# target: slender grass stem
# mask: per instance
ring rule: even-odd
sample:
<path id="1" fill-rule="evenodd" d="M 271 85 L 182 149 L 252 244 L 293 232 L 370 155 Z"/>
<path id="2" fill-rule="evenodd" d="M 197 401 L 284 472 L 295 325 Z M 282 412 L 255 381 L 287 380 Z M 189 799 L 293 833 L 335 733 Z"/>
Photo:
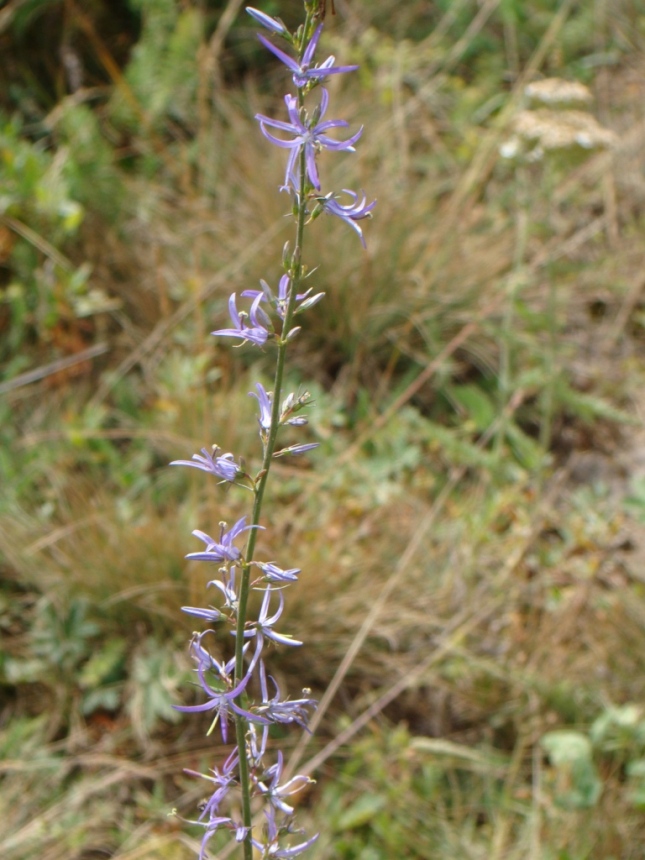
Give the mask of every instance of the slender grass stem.
<path id="1" fill-rule="evenodd" d="M 499 461 L 503 456 L 504 444 L 507 435 L 508 423 L 511 419 L 506 408 L 512 396 L 513 372 L 513 328 L 515 316 L 515 309 L 522 270 L 525 260 L 530 227 L 529 189 L 528 176 L 525 168 L 521 165 L 516 168 L 516 235 L 513 258 L 513 273 L 508 285 L 501 332 L 498 383 L 499 426 L 496 434 L 494 447 Z"/>

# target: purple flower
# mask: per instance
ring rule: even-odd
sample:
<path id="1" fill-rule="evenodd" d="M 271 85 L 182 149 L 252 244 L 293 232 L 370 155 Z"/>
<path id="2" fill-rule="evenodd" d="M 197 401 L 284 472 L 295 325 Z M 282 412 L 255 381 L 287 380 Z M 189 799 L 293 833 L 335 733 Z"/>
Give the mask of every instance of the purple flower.
<path id="1" fill-rule="evenodd" d="M 349 72 L 359 69 L 357 65 L 343 66 L 334 66 L 335 58 L 332 54 L 324 62 L 317 66 L 311 65 L 324 25 L 320 23 L 305 50 L 300 62 L 292 58 L 275 46 L 259 33 L 258 38 L 265 47 L 269 50 L 289 68 L 293 74 L 293 80 L 296 87 L 302 88 L 311 82 L 318 82 L 328 75 Z"/>
<path id="2" fill-rule="evenodd" d="M 238 843 L 243 841 L 249 832 L 249 828 L 233 821 L 230 817 L 211 815 L 208 822 L 205 822 L 200 819 L 196 821 L 188 821 L 187 823 L 204 826 L 205 832 L 201 844 L 198 860 L 206 860 L 208 843 L 210 840 L 221 827 L 225 827 L 235 833 L 235 838 Z"/>
<path id="3" fill-rule="evenodd" d="M 318 833 L 301 844 L 287 848 L 280 848 L 279 843 L 279 839 L 281 831 L 292 832 L 289 828 L 284 826 L 279 829 L 275 820 L 274 808 L 270 807 L 264 812 L 267 819 L 267 843 L 262 843 L 252 838 L 252 843 L 261 853 L 261 858 L 275 858 L 278 860 L 289 860 L 289 858 L 295 857 L 307 850 L 318 838 Z"/>
<path id="4" fill-rule="evenodd" d="M 249 395 L 255 397 L 258 401 L 260 408 L 260 415 L 258 420 L 262 430 L 267 432 L 271 429 L 272 415 L 272 405 L 273 399 L 272 394 L 268 393 L 260 383 L 256 383 L 257 394 L 254 392 L 249 392 Z"/>
<path id="5" fill-rule="evenodd" d="M 215 716 L 207 734 L 211 733 L 219 721 L 223 742 L 227 744 L 228 736 L 228 722 L 233 712 L 251 720 L 262 722 L 268 722 L 263 718 L 245 710 L 236 704 L 235 700 L 244 690 L 250 678 L 250 670 L 235 687 L 232 676 L 234 659 L 225 664 L 219 663 L 202 647 L 200 634 L 191 644 L 191 649 L 198 664 L 197 669 L 200 685 L 208 697 L 208 701 L 199 705 L 185 706 L 172 706 L 178 711 L 191 713 L 215 710 Z M 219 677 L 219 682 L 225 689 L 214 689 L 208 682 L 205 675 L 206 671 L 216 671 Z"/>
<path id="6" fill-rule="evenodd" d="M 266 327 L 268 319 L 264 313 L 259 307 L 261 299 L 257 299 L 252 303 L 249 315 L 244 312 L 238 312 L 236 305 L 236 295 L 234 292 L 229 299 L 229 311 L 234 328 L 218 330 L 210 333 L 217 336 L 241 337 L 243 342 L 249 341 L 259 346 L 264 345 L 271 334 Z M 250 318 L 251 326 L 245 321 Z"/>
<path id="7" fill-rule="evenodd" d="M 248 829 L 234 822 L 230 817 L 218 815 L 219 805 L 232 787 L 236 786 L 238 782 L 236 775 L 239 763 L 239 755 L 237 745 L 227 758 L 221 771 L 217 768 L 213 769 L 211 776 L 187 769 L 183 771 L 189 775 L 206 779 L 216 787 L 211 798 L 202 805 L 202 811 L 197 821 L 186 821 L 191 824 L 201 826 L 205 829 L 198 860 L 206 860 L 208 843 L 219 828 L 224 827 L 235 832 L 236 841 L 242 841 L 248 833 Z M 203 820 L 207 817 L 207 821 Z"/>
<path id="8" fill-rule="evenodd" d="M 212 769 L 213 776 L 211 776 L 187 769 L 184 772 L 190 775 L 205 779 L 212 783 L 215 787 L 215 791 L 204 806 L 198 820 L 202 821 L 207 815 L 211 820 L 216 816 L 221 802 L 232 786 L 237 784 L 237 780 L 236 775 L 239 762 L 239 753 L 236 745 L 225 761 L 221 771 L 217 768 Z"/>
<path id="9" fill-rule="evenodd" d="M 207 856 L 207 847 L 210 840 L 221 826 L 232 825 L 232 820 L 228 817 L 218 816 L 220 817 L 212 817 L 209 821 L 207 825 L 203 825 L 206 827 L 205 833 L 202 839 L 198 860 L 206 860 Z M 202 823 L 201 821 L 193 823 Z"/>
<path id="10" fill-rule="evenodd" d="M 261 735 L 258 738 L 258 727 L 252 723 L 249 727 L 249 741 L 250 763 L 253 767 L 261 767 L 263 756 L 265 755 L 269 732 L 269 724 L 261 726 Z"/>
<path id="11" fill-rule="evenodd" d="M 238 605 L 238 598 L 236 590 L 236 570 L 235 566 L 230 566 L 227 572 L 224 572 L 224 581 L 214 580 L 208 583 L 209 586 L 213 585 L 221 591 L 225 599 L 224 606 L 230 610 L 235 615 Z"/>
<path id="12" fill-rule="evenodd" d="M 352 203 L 344 205 L 338 202 L 338 198 L 332 194 L 330 194 L 323 198 L 318 198 L 318 204 L 324 211 L 341 219 L 351 226 L 358 234 L 362 244 L 366 247 L 361 228 L 356 222 L 371 217 L 371 212 L 376 204 L 376 200 L 368 204 L 366 196 L 363 194 L 361 201 L 358 194 L 348 189 L 343 189 L 343 193 L 352 196 Z"/>
<path id="13" fill-rule="evenodd" d="M 290 122 L 275 120 L 260 114 L 256 115 L 262 132 L 267 139 L 276 145 L 290 150 L 283 187 L 288 188 L 290 182 L 294 190 L 299 191 L 299 155 L 303 148 L 305 152 L 307 177 L 315 189 L 320 191 L 320 183 L 316 165 L 316 155 L 322 149 L 355 151 L 353 144 L 358 140 L 362 133 L 362 128 L 354 135 L 345 141 L 336 141 L 324 134 L 327 130 L 341 127 L 346 128 L 349 124 L 342 120 L 329 120 L 320 122 L 328 107 L 329 95 L 323 87 L 320 107 L 314 113 L 310 120 L 305 114 L 306 124 L 303 120 L 298 105 L 297 99 L 290 95 L 284 96 Z M 267 130 L 266 126 L 272 127 L 293 135 L 293 140 L 281 140 Z"/>
<path id="14" fill-rule="evenodd" d="M 221 523 L 220 537 L 218 542 L 205 533 L 199 530 L 195 530 L 191 533 L 207 545 L 207 551 L 187 554 L 186 558 L 192 560 L 217 562 L 216 563 L 237 561 L 241 556 L 240 550 L 233 545 L 233 541 L 243 532 L 252 528 L 263 528 L 257 525 L 246 526 L 246 517 L 241 517 L 228 532 L 224 531 L 225 525 Z"/>
<path id="15" fill-rule="evenodd" d="M 235 659 L 233 658 L 226 662 L 219 661 L 212 656 L 208 650 L 201 644 L 204 637 L 213 631 L 208 630 L 201 633 L 195 633 L 192 638 L 190 648 L 193 658 L 198 663 L 197 670 L 212 671 L 219 675 L 223 679 L 228 679 L 232 676 L 235 666 Z M 248 642 L 245 648 L 248 648 Z"/>
<path id="16" fill-rule="evenodd" d="M 279 644 L 294 646 L 299 646 L 303 644 L 301 641 L 293 639 L 289 634 L 280 634 L 273 629 L 274 624 L 279 620 L 284 608 L 284 598 L 280 590 L 278 591 L 279 607 L 273 615 L 269 615 L 271 597 L 274 592 L 269 585 L 265 591 L 258 619 L 244 633 L 244 638 L 256 636 L 259 643 L 263 644 L 265 637 Z"/>
<path id="17" fill-rule="evenodd" d="M 309 698 L 304 698 L 293 700 L 280 700 L 281 693 L 278 685 L 274 678 L 270 676 L 275 689 L 275 695 L 269 699 L 266 671 L 261 659 L 259 665 L 260 684 L 262 696 L 262 704 L 256 708 L 257 713 L 267 718 L 270 722 L 282 724 L 295 723 L 304 729 L 308 731 L 307 725 L 309 717 L 307 709 L 316 707 L 317 703 L 315 699 Z"/>
<path id="18" fill-rule="evenodd" d="M 264 575 L 264 579 L 269 582 L 278 582 L 283 583 L 297 581 L 298 575 L 302 571 L 299 569 L 292 569 L 284 570 L 280 568 L 272 562 L 265 563 L 259 562 L 254 562 L 262 571 Z"/>
<path id="19" fill-rule="evenodd" d="M 290 296 L 290 279 L 289 275 L 285 274 L 280 279 L 277 298 L 273 293 L 267 282 L 262 279 L 260 281 L 263 290 L 246 290 L 242 292 L 242 296 L 254 299 L 261 297 L 261 301 L 266 299 L 275 309 L 279 317 L 284 321 L 286 314 Z M 324 297 L 324 293 L 319 293 L 311 297 L 311 288 L 304 293 L 296 295 L 296 302 L 301 303 L 295 307 L 294 313 L 298 313 L 311 307 L 317 303 Z"/>
<path id="20" fill-rule="evenodd" d="M 273 18 L 263 12 L 252 7 L 246 7 L 246 12 L 250 15 L 263 26 L 272 31 L 278 34 L 287 36 L 288 32 L 281 20 Z"/>
<path id="21" fill-rule="evenodd" d="M 211 473 L 225 481 L 233 482 L 241 471 L 240 467 L 233 461 L 233 454 L 229 453 L 219 456 L 219 447 L 213 445 L 213 453 L 209 452 L 206 448 L 201 448 L 201 454 L 193 454 L 191 460 L 182 460 L 172 461 L 169 465 L 181 465 L 196 468 Z"/>
<path id="22" fill-rule="evenodd" d="M 283 769 L 283 753 L 278 750 L 278 761 L 267 769 L 261 780 L 256 779 L 256 785 L 260 792 L 269 802 L 273 807 L 287 815 L 293 815 L 294 808 L 287 803 L 284 798 L 301 790 L 306 785 L 314 782 L 309 777 L 302 775 L 296 775 L 280 786 Z M 266 784 L 268 778 L 271 783 Z"/>

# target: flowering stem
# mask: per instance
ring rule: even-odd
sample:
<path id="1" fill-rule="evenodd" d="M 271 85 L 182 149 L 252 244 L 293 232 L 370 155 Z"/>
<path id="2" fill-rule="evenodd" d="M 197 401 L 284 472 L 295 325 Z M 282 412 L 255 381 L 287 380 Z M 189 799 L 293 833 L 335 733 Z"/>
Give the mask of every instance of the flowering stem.
<path id="1" fill-rule="evenodd" d="M 265 445 L 260 477 L 255 486 L 255 496 L 251 519 L 251 526 L 259 525 L 265 490 L 275 449 L 280 422 L 280 413 L 288 337 L 295 309 L 297 293 L 302 279 L 302 249 L 307 211 L 305 199 L 307 177 L 304 147 L 300 155 L 300 185 L 298 197 L 298 210 L 295 248 L 290 268 L 290 295 L 278 344 L 273 392 L 271 423 Z M 235 658 L 235 685 L 244 677 L 244 635 L 250 586 L 251 563 L 254 555 L 258 529 L 250 528 L 247 543 L 238 600 Z M 253 848 L 251 841 L 252 832 L 251 795 L 248 761 L 244 753 L 248 727 L 246 719 L 238 713 L 235 720 L 237 745 L 240 752 L 239 763 L 239 772 L 242 802 L 243 825 L 248 829 L 243 844 L 244 860 L 252 860 Z M 303 100 L 302 91 L 298 89 L 299 105 Z M 241 693 L 237 700 L 241 707 L 244 694 Z"/>
<path id="2" fill-rule="evenodd" d="M 219 577 L 211 582 L 224 596 L 223 608 L 183 607 L 184 611 L 215 623 L 229 618 L 235 625 L 235 654 L 230 661 L 217 661 L 201 642 L 212 630 L 194 634 L 190 645 L 200 685 L 208 698 L 204 704 L 177 706 L 178 710 L 193 712 L 215 711 L 212 725 L 220 721 L 223 742 L 228 744 L 228 723 L 233 719 L 237 743 L 221 769 L 214 768 L 211 775 L 200 774 L 215 787 L 197 822 L 205 827 L 200 856 L 205 858 L 208 843 L 221 827 L 233 832 L 245 860 L 252 860 L 257 850 L 262 858 L 297 857 L 318 839 L 318 833 L 298 845 L 280 845 L 292 832 L 293 808 L 283 799 L 310 781 L 302 775 L 281 783 L 284 756 L 279 751 L 275 764 L 265 764 L 269 724 L 297 724 L 305 728 L 315 700 L 306 697 L 295 700 L 283 699 L 274 679 L 275 695 L 270 695 L 262 652 L 265 643 L 295 646 L 304 644 L 290 635 L 273 629 L 284 609 L 283 589 L 298 577 L 300 569 L 282 569 L 272 562 L 254 562 L 267 484 L 274 456 L 306 452 L 317 444 L 292 445 L 277 451 L 280 426 L 307 424 L 306 417 L 297 415 L 310 395 L 283 397 L 287 347 L 300 328 L 293 325 L 295 314 L 315 306 L 324 294 L 310 295 L 312 288 L 299 292 L 307 274 L 302 253 L 305 226 L 324 211 L 345 221 L 365 242 L 357 222 L 369 217 L 376 202 L 345 188 L 342 193 L 350 203 L 340 203 L 338 193 L 323 193 L 315 159 L 322 150 L 352 151 L 363 129 L 340 141 L 328 136 L 329 131 L 350 125 L 344 120 L 324 119 L 329 100 L 328 91 L 322 86 L 319 104 L 309 111 L 305 106 L 306 96 L 329 76 L 356 70 L 356 66 L 336 66 L 333 55 L 317 64 L 314 57 L 323 26 L 321 0 L 305 0 L 305 24 L 290 34 L 282 21 L 250 6 L 246 12 L 274 35 L 287 40 L 298 59 L 259 33 L 259 41 L 289 68 L 297 95 L 285 94 L 288 122 L 257 114 L 261 132 L 273 144 L 290 150 L 283 187 L 291 192 L 296 226 L 295 246 L 290 254 L 286 248 L 277 297 L 262 279 L 262 290 L 243 290 L 242 297 L 252 299 L 249 311 L 238 311 L 236 292 L 229 297 L 230 327 L 213 332 L 217 336 L 239 338 L 260 348 L 269 341 L 277 346 L 273 392 L 267 392 L 259 381 L 256 385 L 262 453 L 261 468 L 253 480 L 231 454 L 203 448 L 201 454 L 172 463 L 200 469 L 224 482 L 253 489 L 252 516 L 239 519 L 229 530 L 222 522 L 218 538 L 197 530 L 192 533 L 207 546 L 200 552 L 189 553 L 188 559 L 220 564 Z M 241 822 L 221 813 L 224 799 L 230 788 L 241 793 Z M 263 837 L 253 833 L 252 799 L 263 802 L 266 823 Z M 253 587 L 264 592 L 258 616 L 249 616 L 250 592 Z M 261 699 L 256 701 L 248 686 L 253 677 L 259 683 Z M 245 552 L 235 544 L 243 532 L 247 532 Z M 245 649 L 252 649 L 250 663 L 245 666 Z M 250 573 L 255 565 L 264 572 L 260 575 Z M 261 307 L 262 302 L 269 304 L 269 314 Z M 279 605 L 270 606 L 277 594 Z"/>

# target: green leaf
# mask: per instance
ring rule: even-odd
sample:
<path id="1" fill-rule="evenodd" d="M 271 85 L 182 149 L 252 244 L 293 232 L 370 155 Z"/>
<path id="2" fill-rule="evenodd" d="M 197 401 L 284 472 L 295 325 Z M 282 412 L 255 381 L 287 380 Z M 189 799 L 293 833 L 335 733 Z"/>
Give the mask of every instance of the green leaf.
<path id="1" fill-rule="evenodd" d="M 592 750 L 591 742 L 587 736 L 579 732 L 567 730 L 547 732 L 541 739 L 540 743 L 547 753 L 553 765 L 559 766 L 577 762 L 583 760 L 591 760 Z"/>
<path id="2" fill-rule="evenodd" d="M 602 784 L 597 775 L 592 758 L 592 744 L 587 736 L 579 732 L 567 730 L 560 730 L 545 734 L 540 741 L 556 771 L 556 778 L 554 790 L 554 799 L 557 804 L 568 809 L 583 809 L 595 806 L 602 791 Z"/>
<path id="3" fill-rule="evenodd" d="M 387 799 L 382 795 L 368 794 L 364 794 L 347 809 L 339 818 L 336 826 L 338 830 L 350 830 L 362 827 L 370 822 L 387 804 Z"/>
<path id="4" fill-rule="evenodd" d="M 525 433 L 513 422 L 509 422 L 506 428 L 506 435 L 509 443 L 517 459 L 522 466 L 529 470 L 537 469 L 543 460 L 543 452 L 539 444 Z"/>
<path id="5" fill-rule="evenodd" d="M 581 392 L 574 389 L 564 380 L 560 379 L 557 384 L 556 394 L 562 405 L 578 416 L 584 421 L 590 422 L 598 418 L 603 418 L 613 422 L 630 425 L 638 425 L 638 419 L 626 412 L 613 406 L 600 397 Z"/>
<path id="6" fill-rule="evenodd" d="M 104 643 L 103 647 L 92 655 L 80 671 L 78 678 L 80 687 L 87 690 L 92 690 L 107 682 L 117 680 L 120 675 L 124 662 L 127 645 L 126 640 L 121 638 L 113 638 Z"/>
<path id="7" fill-rule="evenodd" d="M 122 696 L 122 684 L 117 684 L 111 686 L 90 690 L 87 694 L 83 696 L 81 707 L 82 713 L 87 716 L 100 709 L 108 711 L 115 711 L 120 707 Z"/>
<path id="8" fill-rule="evenodd" d="M 143 740 L 147 739 L 160 720 L 175 723 L 181 719 L 181 714 L 172 707 L 180 701 L 180 688 L 191 676 L 190 672 L 180 664 L 179 657 L 175 650 L 150 639 L 145 642 L 134 658 L 131 676 L 131 687 L 127 705 L 136 734 Z"/>
<path id="9" fill-rule="evenodd" d="M 463 408 L 479 432 L 483 432 L 488 429 L 495 419 L 497 410 L 495 405 L 487 393 L 477 386 L 470 384 L 449 386 L 447 392 L 450 397 Z"/>

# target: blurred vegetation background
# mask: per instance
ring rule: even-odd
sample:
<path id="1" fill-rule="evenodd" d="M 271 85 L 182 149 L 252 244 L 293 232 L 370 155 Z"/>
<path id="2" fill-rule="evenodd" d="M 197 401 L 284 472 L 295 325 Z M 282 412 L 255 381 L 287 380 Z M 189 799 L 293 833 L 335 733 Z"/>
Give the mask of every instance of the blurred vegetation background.
<path id="1" fill-rule="evenodd" d="M 321 159 L 327 188 L 362 187 L 379 202 L 364 251 L 346 226 L 319 219 L 308 231 L 306 259 L 318 267 L 314 288 L 327 292 L 294 347 L 290 381 L 312 391 L 311 436 L 322 444 L 308 464 L 280 462 L 271 488 L 270 529 L 262 539 L 266 556 L 303 569 L 302 583 L 291 592 L 286 627 L 307 645 L 297 653 L 272 655 L 274 673 L 293 697 L 306 685 L 323 699 L 317 731 L 305 746 L 293 735 L 281 741 L 319 781 L 299 802 L 299 821 L 322 834 L 311 858 L 390 860 L 395 857 L 548 860 L 643 858 L 645 814 L 645 386 L 645 2 L 633 0 L 335 0 L 336 16 L 328 15 L 323 49 L 361 72 L 329 82 L 335 115 L 366 127 L 355 157 Z M 178 607 L 205 602 L 204 572 L 184 562 L 192 531 L 243 515 L 242 500 L 167 464 L 213 443 L 251 458 L 257 447 L 250 388 L 272 372 L 268 355 L 216 343 L 208 333 L 225 321 L 228 294 L 279 278 L 281 246 L 292 233 L 280 185 L 284 157 L 261 138 L 253 114 L 279 110 L 288 83 L 237 0 L 9 0 L 0 6 L 0 841 L 4 860 L 194 858 L 198 833 L 167 813 L 193 817 L 205 787 L 182 773 L 185 767 L 205 771 L 225 755 L 204 733 L 208 723 L 171 710 L 192 695 L 186 648 L 192 625 Z M 300 0 L 256 0 L 257 6 L 293 25 L 300 19 Z"/>

